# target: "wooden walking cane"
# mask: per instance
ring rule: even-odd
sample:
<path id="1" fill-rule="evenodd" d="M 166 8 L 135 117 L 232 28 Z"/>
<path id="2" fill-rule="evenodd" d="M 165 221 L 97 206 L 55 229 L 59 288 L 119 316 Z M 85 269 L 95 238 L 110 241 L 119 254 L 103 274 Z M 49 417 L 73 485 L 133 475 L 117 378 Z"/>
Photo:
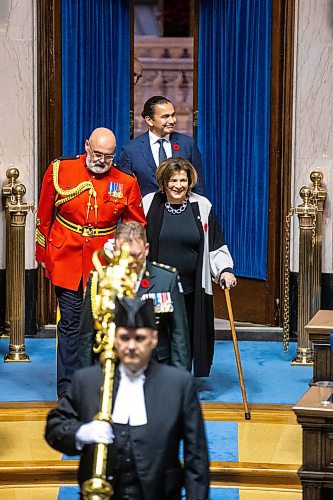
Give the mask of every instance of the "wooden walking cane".
<path id="1" fill-rule="evenodd" d="M 251 420 L 251 415 L 249 410 L 248 405 L 245 386 L 242 368 L 237 338 L 234 321 L 229 290 L 224 283 L 224 288 L 227 306 L 233 342 L 238 372 L 243 401 L 245 412 L 245 420 Z"/>

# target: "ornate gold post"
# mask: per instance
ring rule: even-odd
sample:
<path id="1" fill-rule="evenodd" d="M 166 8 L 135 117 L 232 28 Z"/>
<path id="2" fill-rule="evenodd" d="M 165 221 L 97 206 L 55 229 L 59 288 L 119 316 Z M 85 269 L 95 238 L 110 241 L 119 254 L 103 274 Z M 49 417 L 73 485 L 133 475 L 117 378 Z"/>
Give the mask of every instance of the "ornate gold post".
<path id="1" fill-rule="evenodd" d="M 17 184 L 17 180 L 19 176 L 19 172 L 17 168 L 14 167 L 7 169 L 6 174 L 7 180 L 8 178 L 8 183 L 3 186 L 2 190 L 2 194 L 4 199 L 4 203 L 6 224 L 6 269 L 9 261 L 10 243 L 10 218 L 8 208 L 9 203 L 13 198 L 13 187 Z M 9 299 L 10 295 L 9 284 L 10 283 L 8 269 L 6 271 L 6 298 L 5 321 L 5 329 L 4 331 L 7 336 L 10 332 L 10 315 L 9 306 L 10 304 Z"/>
<path id="2" fill-rule="evenodd" d="M 314 255 L 312 283 L 313 283 L 311 292 L 312 296 L 310 318 L 320 309 L 321 303 L 321 283 L 322 261 L 322 248 L 323 226 L 323 215 L 324 207 L 327 196 L 327 192 L 321 185 L 323 174 L 319 171 L 314 171 L 309 175 L 313 185 L 311 192 L 311 200 L 313 204 L 317 206 L 316 227 L 314 251 Z"/>
<path id="3" fill-rule="evenodd" d="M 137 276 L 135 272 L 131 272 L 129 265 L 133 260 L 130 254 L 130 246 L 124 242 L 120 252 L 116 253 L 108 266 L 102 267 L 98 256 L 102 255 L 107 259 L 107 255 L 101 251 L 94 251 L 93 262 L 97 271 L 93 275 L 91 287 L 92 291 L 92 311 L 97 331 L 95 352 L 100 353 L 100 359 L 103 369 L 103 380 L 102 384 L 99 411 L 95 419 L 112 423 L 111 412 L 114 374 L 116 357 L 114 346 L 115 333 L 116 327 L 114 321 L 115 303 L 116 297 L 121 298 L 125 296 L 135 297 L 135 285 L 137 281 Z M 92 477 L 84 482 L 82 486 L 82 495 L 85 500 L 109 500 L 113 494 L 113 488 L 106 478 L 108 444 L 98 443 L 95 448 L 92 470 Z"/>
<path id="4" fill-rule="evenodd" d="M 10 239 L 9 258 L 7 264 L 7 274 L 9 282 L 9 295 L 8 299 L 10 311 L 9 324 L 10 322 L 10 340 L 9 351 L 4 358 L 4 362 L 30 361 L 29 357 L 25 352 L 25 342 L 24 338 L 25 328 L 25 231 L 26 217 L 32 206 L 22 201 L 26 191 L 24 184 L 15 184 L 12 189 L 13 196 L 8 205 L 8 210 L 10 221 Z"/>
<path id="5" fill-rule="evenodd" d="M 311 189 L 307 187 L 303 186 L 300 191 L 300 195 L 304 202 L 294 210 L 297 214 L 299 219 L 300 238 L 299 236 L 299 273 L 298 296 L 298 341 L 296 357 L 293 361 L 291 365 L 308 365 L 313 364 L 313 355 L 308 336 L 305 330 L 305 326 L 311 318 L 311 277 L 313 262 L 313 251 L 315 232 L 315 219 L 317 211 L 317 207 L 311 203 Z"/>

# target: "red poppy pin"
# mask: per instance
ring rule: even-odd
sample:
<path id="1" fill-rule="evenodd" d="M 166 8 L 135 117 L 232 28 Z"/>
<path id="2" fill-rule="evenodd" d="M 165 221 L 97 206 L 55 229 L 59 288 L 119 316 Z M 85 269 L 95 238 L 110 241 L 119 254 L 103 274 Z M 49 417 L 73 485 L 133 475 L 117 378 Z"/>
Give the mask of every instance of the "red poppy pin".
<path id="1" fill-rule="evenodd" d="M 180 147 L 179 144 L 176 143 L 172 145 L 173 150 L 178 151 L 180 151 Z"/>
<path id="2" fill-rule="evenodd" d="M 148 288 L 150 285 L 150 283 L 148 279 L 144 278 L 141 280 L 141 284 L 142 288 Z"/>

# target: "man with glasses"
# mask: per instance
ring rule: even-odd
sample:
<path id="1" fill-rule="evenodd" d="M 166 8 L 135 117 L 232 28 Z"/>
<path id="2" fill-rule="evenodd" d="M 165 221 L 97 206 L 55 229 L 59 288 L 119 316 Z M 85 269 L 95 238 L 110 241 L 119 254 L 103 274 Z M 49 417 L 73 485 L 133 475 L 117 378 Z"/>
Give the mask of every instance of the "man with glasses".
<path id="1" fill-rule="evenodd" d="M 86 155 L 59 158 L 53 161 L 47 170 L 43 180 L 37 215 L 36 240 L 36 260 L 45 267 L 46 275 L 54 284 L 60 311 L 60 320 L 57 327 L 58 340 L 57 357 L 57 387 L 58 399 L 63 396 L 77 366 L 77 347 L 80 317 L 84 288 L 93 265 L 92 256 L 95 250 L 102 249 L 107 240 L 112 236 L 119 221 L 127 221 L 134 220 L 145 225 L 140 190 L 135 177 L 119 171 L 113 164 L 116 141 L 112 131 L 105 128 L 96 128 L 85 144 Z"/>

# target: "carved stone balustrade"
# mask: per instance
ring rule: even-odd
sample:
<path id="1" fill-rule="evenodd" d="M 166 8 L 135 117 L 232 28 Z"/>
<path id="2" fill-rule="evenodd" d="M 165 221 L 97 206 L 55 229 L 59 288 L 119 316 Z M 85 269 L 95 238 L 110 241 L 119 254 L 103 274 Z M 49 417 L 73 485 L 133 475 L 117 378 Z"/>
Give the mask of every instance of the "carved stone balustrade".
<path id="1" fill-rule="evenodd" d="M 134 118 L 135 136 L 139 135 L 147 130 L 145 123 L 141 116 L 144 102 L 150 97 L 154 95 L 161 95 L 167 97 L 174 103 L 177 114 L 177 121 L 176 130 L 179 132 L 192 135 L 193 116 L 193 38 L 135 37 L 135 54 L 140 60 L 143 66 L 143 77 L 134 88 Z"/>

